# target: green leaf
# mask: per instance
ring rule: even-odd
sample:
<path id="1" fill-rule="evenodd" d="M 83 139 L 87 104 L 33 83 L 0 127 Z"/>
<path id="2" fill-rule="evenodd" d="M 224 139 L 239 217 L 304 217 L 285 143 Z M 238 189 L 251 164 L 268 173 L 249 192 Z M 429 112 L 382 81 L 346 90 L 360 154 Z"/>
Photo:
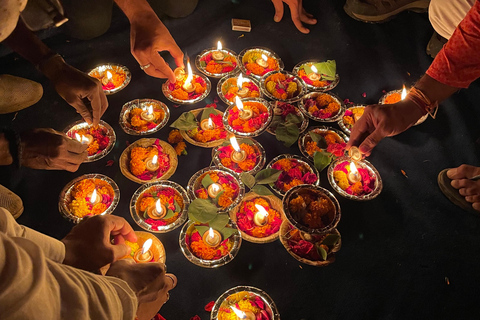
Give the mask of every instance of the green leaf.
<path id="1" fill-rule="evenodd" d="M 207 64 L 206 63 L 205 61 L 200 61 L 200 66 L 204 68 L 205 68 Z"/>
<path id="2" fill-rule="evenodd" d="M 328 246 L 335 246 L 339 240 L 340 239 L 340 235 L 338 234 L 328 234 L 323 240 L 321 243 Z"/>
<path id="3" fill-rule="evenodd" d="M 274 115 L 272 119 L 272 121 L 270 125 L 271 128 L 274 128 L 278 126 L 279 124 L 284 122 L 281 116 L 279 115 Z"/>
<path id="4" fill-rule="evenodd" d="M 243 172 L 240 174 L 240 178 L 243 183 L 250 189 L 252 189 L 255 184 L 255 177 L 249 173 Z"/>
<path id="5" fill-rule="evenodd" d="M 168 208 L 166 215 L 161 219 L 168 219 L 174 216 L 175 214 L 175 212 L 173 210 L 169 209 Z"/>
<path id="6" fill-rule="evenodd" d="M 205 199 L 196 199 L 191 202 L 188 209 L 189 219 L 201 223 L 207 223 L 212 220 L 217 216 L 217 209 L 216 205 Z"/>
<path id="7" fill-rule="evenodd" d="M 320 152 L 316 151 L 313 156 L 314 161 L 314 165 L 316 169 L 320 172 L 324 169 L 331 163 L 333 156 L 331 153 L 325 152 Z"/>
<path id="8" fill-rule="evenodd" d="M 212 107 L 207 107 L 209 108 L 204 108 L 201 115 L 201 121 L 202 121 L 209 118 L 211 114 L 213 114 L 215 115 L 219 113 L 216 109 Z"/>
<path id="9" fill-rule="evenodd" d="M 208 174 L 206 174 L 202 180 L 201 182 L 204 188 L 208 188 L 211 184 L 215 183 L 212 179 L 210 175 Z"/>
<path id="10" fill-rule="evenodd" d="M 224 227 L 223 229 L 219 230 L 218 231 L 222 234 L 223 240 L 227 239 L 236 232 L 236 229 L 228 227 Z"/>
<path id="11" fill-rule="evenodd" d="M 295 114 L 291 113 L 287 115 L 285 119 L 286 122 L 297 124 L 302 122 L 302 118 Z"/>
<path id="12" fill-rule="evenodd" d="M 222 191 L 218 193 L 214 200 L 215 203 L 218 204 L 219 199 L 222 195 L 224 192 L 224 190 L 222 190 Z"/>
<path id="13" fill-rule="evenodd" d="M 148 219 L 149 215 L 148 217 L 148 209 L 146 209 L 143 214 L 144 219 Z"/>
<path id="14" fill-rule="evenodd" d="M 315 64 L 315 66 L 317 69 L 319 74 L 321 74 L 322 78 L 323 79 L 332 81 L 335 80 L 336 74 L 336 61 L 334 60 L 328 60 L 325 62 L 323 62 Z"/>
<path id="15" fill-rule="evenodd" d="M 240 146 L 243 142 L 244 143 L 248 145 L 253 146 L 254 144 L 255 143 L 251 140 L 250 139 L 236 138 L 237 140 L 237 142 Z M 222 146 L 227 146 L 231 145 L 230 141 L 227 140 L 222 143 Z"/>
<path id="16" fill-rule="evenodd" d="M 300 132 L 296 124 L 292 123 L 280 123 L 277 127 L 275 131 L 276 139 L 279 141 L 283 142 L 286 147 L 289 147 L 293 145 L 298 139 Z"/>
<path id="17" fill-rule="evenodd" d="M 273 193 L 266 187 L 262 185 L 256 185 L 250 190 L 260 195 L 265 195 L 263 196 L 273 195 Z"/>
<path id="18" fill-rule="evenodd" d="M 327 254 L 328 255 L 326 250 L 319 245 L 315 245 L 316 248 L 318 253 L 321 257 L 324 262 L 327 258 Z"/>
<path id="19" fill-rule="evenodd" d="M 274 183 L 278 178 L 282 172 L 283 171 L 271 168 L 267 168 L 260 171 L 255 175 L 256 184 L 267 184 Z"/>
<path id="20" fill-rule="evenodd" d="M 217 214 L 217 215 L 213 220 L 208 223 L 210 227 L 211 227 L 216 230 L 220 230 L 224 228 L 229 222 L 229 218 L 228 214 Z"/>
<path id="21" fill-rule="evenodd" d="M 182 210 L 181 206 L 178 204 L 176 200 L 174 200 L 175 212 L 181 212 Z"/>
<path id="22" fill-rule="evenodd" d="M 323 136 L 312 131 L 310 131 L 309 134 L 312 140 L 312 141 L 316 142 L 317 146 L 322 149 L 324 149 L 328 147 L 328 144 L 324 136 Z"/>
<path id="23" fill-rule="evenodd" d="M 194 129 L 198 127 L 198 124 L 194 115 L 190 112 L 185 112 L 180 115 L 178 119 L 173 122 L 170 126 L 171 127 L 176 128 L 180 130 L 184 130 L 186 131 Z"/>
<path id="24" fill-rule="evenodd" d="M 196 225 L 195 228 L 199 233 L 200 235 L 201 236 L 210 229 L 210 227 L 206 226 Z"/>

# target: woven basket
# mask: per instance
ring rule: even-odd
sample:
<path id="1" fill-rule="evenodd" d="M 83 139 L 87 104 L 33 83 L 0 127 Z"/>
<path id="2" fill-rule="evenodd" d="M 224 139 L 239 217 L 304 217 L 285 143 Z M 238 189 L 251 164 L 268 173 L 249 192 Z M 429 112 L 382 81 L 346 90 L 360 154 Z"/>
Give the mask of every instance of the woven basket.
<path id="1" fill-rule="evenodd" d="M 254 192 L 249 192 L 243 198 L 242 202 L 238 205 L 232 210 L 231 210 L 229 214 L 232 221 L 236 224 L 237 220 L 237 213 L 240 209 L 244 201 L 248 201 L 258 197 L 265 198 L 263 199 L 267 200 L 272 208 L 280 213 L 282 221 L 285 222 L 285 218 L 282 201 L 277 197 L 273 195 L 267 196 L 259 195 Z M 242 239 L 254 243 L 259 243 L 259 244 L 272 242 L 279 238 L 279 234 L 281 229 L 275 233 L 267 237 L 260 238 L 249 235 L 244 232 L 239 228 L 237 229 L 241 232 Z"/>
<path id="2" fill-rule="evenodd" d="M 297 260 L 302 263 L 314 266 L 321 267 L 329 265 L 335 261 L 335 252 L 339 251 L 341 247 L 341 238 L 336 245 L 327 256 L 327 260 L 323 261 L 313 261 L 299 256 L 292 251 L 287 242 L 285 235 L 289 230 L 290 224 L 288 220 L 284 220 L 280 228 L 280 240 L 283 245 L 289 254 Z M 330 233 L 332 233 L 340 235 L 340 234 L 336 228 L 333 228 Z"/>
<path id="3" fill-rule="evenodd" d="M 155 138 L 144 138 L 136 141 L 130 145 L 123 151 L 119 160 L 119 164 L 122 174 L 126 177 L 132 181 L 142 184 L 150 182 L 154 182 L 162 180 L 166 180 L 174 174 L 178 165 L 178 161 L 176 153 L 173 147 L 165 141 L 159 140 L 159 143 L 162 148 L 164 153 L 168 154 L 170 159 L 170 168 L 159 178 L 148 180 L 142 180 L 138 178 L 131 173 L 129 168 L 130 156 L 131 150 L 135 147 L 148 147 L 154 144 L 157 139 Z"/>
<path id="4" fill-rule="evenodd" d="M 220 139 L 208 142 L 199 142 L 193 139 L 189 136 L 185 130 L 179 130 L 183 138 L 188 142 L 193 145 L 205 148 L 210 148 L 218 146 L 222 144 L 225 140 L 226 139 Z M 201 109 L 196 109 L 189 111 L 196 117 L 197 117 L 199 113 L 203 111 L 205 109 L 203 108 L 199 108 Z M 223 112 L 216 110 L 222 114 L 223 116 Z"/>

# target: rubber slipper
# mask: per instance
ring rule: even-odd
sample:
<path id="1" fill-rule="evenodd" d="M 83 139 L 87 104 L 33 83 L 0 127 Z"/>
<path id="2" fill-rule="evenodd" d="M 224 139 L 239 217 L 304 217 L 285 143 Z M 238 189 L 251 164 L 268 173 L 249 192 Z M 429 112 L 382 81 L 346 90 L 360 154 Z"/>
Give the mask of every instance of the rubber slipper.
<path id="1" fill-rule="evenodd" d="M 439 187 L 442 192 L 450 201 L 464 210 L 479 216 L 480 212 L 473 209 L 472 204 L 466 201 L 464 196 L 460 195 L 457 189 L 451 186 L 451 179 L 447 177 L 447 172 L 450 168 L 442 170 L 439 174 L 437 179 Z"/>

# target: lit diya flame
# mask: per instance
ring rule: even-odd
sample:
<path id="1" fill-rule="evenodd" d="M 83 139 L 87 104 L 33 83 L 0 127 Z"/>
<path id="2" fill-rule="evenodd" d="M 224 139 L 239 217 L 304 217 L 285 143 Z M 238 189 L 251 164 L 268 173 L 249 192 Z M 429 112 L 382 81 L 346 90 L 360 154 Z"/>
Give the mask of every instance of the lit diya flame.
<path id="1" fill-rule="evenodd" d="M 403 87 L 401 94 L 401 100 L 404 100 L 405 99 L 407 95 L 407 92 L 404 84 Z"/>
<path id="2" fill-rule="evenodd" d="M 217 46 L 217 51 L 213 52 L 212 54 L 212 58 L 215 60 L 220 60 L 220 61 L 224 59 L 225 57 L 225 55 L 221 52 L 222 48 L 222 45 L 220 41 L 218 41 Z"/>
<path id="3" fill-rule="evenodd" d="M 220 233 L 218 231 L 214 230 L 210 227 L 208 232 L 205 232 L 202 238 L 204 242 L 205 243 L 209 246 L 214 247 L 218 246 L 218 245 L 221 241 L 222 238 Z"/>
<path id="4" fill-rule="evenodd" d="M 149 171 L 154 171 L 158 170 L 159 166 L 158 160 L 158 156 L 156 155 L 154 155 L 153 158 L 150 159 L 146 161 L 146 169 Z"/>
<path id="5" fill-rule="evenodd" d="M 157 199 L 156 203 L 155 201 L 155 206 L 152 206 L 148 207 L 147 212 L 148 216 L 153 219 L 162 219 L 166 214 L 166 207 L 161 203 L 160 199 Z"/>
<path id="6" fill-rule="evenodd" d="M 223 191 L 223 187 L 219 184 L 215 183 L 213 183 L 208 186 L 207 191 L 208 195 L 212 198 L 216 198 L 217 197 L 219 193 Z"/>
<path id="7" fill-rule="evenodd" d="M 90 202 L 92 205 L 98 203 L 100 199 L 97 195 L 96 189 L 95 188 L 90 198 Z"/>
<path id="8" fill-rule="evenodd" d="M 163 211 L 162 206 L 159 198 L 156 202 L 156 209 L 157 213 L 161 214 Z"/>
<path id="9" fill-rule="evenodd" d="M 215 125 L 210 117 L 207 119 L 205 119 L 201 121 L 200 126 L 202 130 L 210 130 L 215 129 Z"/>
<path id="10" fill-rule="evenodd" d="M 254 218 L 254 222 L 256 225 L 261 226 L 265 225 L 268 221 L 268 216 L 269 214 L 267 210 L 262 206 L 258 204 L 255 204 L 255 206 L 258 211 L 255 213 Z"/>
<path id="11" fill-rule="evenodd" d="M 354 162 L 350 162 L 350 172 L 349 172 L 347 177 L 350 183 L 352 183 L 352 184 L 360 181 L 361 179 L 360 175 L 358 171 Z"/>
<path id="12" fill-rule="evenodd" d="M 231 160 L 236 163 L 239 163 L 245 160 L 247 155 L 245 151 L 241 149 L 234 135 L 229 139 L 234 151 L 231 155 Z"/>
<path id="13" fill-rule="evenodd" d="M 182 87 L 185 91 L 189 92 L 193 92 L 195 90 L 195 86 L 192 83 L 193 77 L 193 73 L 189 60 L 187 62 L 187 77 Z"/>
<path id="14" fill-rule="evenodd" d="M 139 263 L 144 263 L 149 262 L 151 261 L 153 257 L 152 252 L 148 249 L 150 249 L 153 243 L 153 239 L 149 238 L 144 243 L 141 249 L 137 250 L 134 256 L 134 260 Z"/>
<path id="15" fill-rule="evenodd" d="M 318 69 L 313 65 L 310 67 L 312 71 L 312 73 L 311 73 L 307 76 L 310 80 L 314 81 L 318 81 L 320 79 L 320 75 L 318 73 Z"/>
<path id="16" fill-rule="evenodd" d="M 90 144 L 92 142 L 93 138 L 91 135 L 84 136 L 77 133 L 75 133 L 75 137 L 77 141 L 81 142 L 83 144 Z"/>
<path id="17" fill-rule="evenodd" d="M 245 311 L 240 310 L 233 306 L 230 307 L 237 317 L 238 319 L 253 320 L 255 319 L 255 314 L 254 316 L 253 312 L 248 310 L 244 312 Z"/>
<path id="18" fill-rule="evenodd" d="M 235 97 L 235 101 L 238 111 L 239 109 L 239 115 L 240 119 L 244 120 L 248 120 L 253 117 L 253 113 L 252 111 L 248 109 L 244 109 L 243 103 L 242 102 L 238 96 Z"/>
<path id="19" fill-rule="evenodd" d="M 261 58 L 257 59 L 256 62 L 258 65 L 264 68 L 266 68 L 268 65 L 268 61 L 267 63 L 268 58 L 264 53 L 263 55 L 262 53 Z"/>
<path id="20" fill-rule="evenodd" d="M 249 91 L 249 89 L 245 87 L 246 88 L 242 87 L 242 86 L 244 82 L 244 79 L 242 75 L 240 74 L 237 79 L 237 88 L 238 86 L 237 96 L 244 97 L 246 97 Z"/>
<path id="21" fill-rule="evenodd" d="M 152 245 L 153 241 L 152 239 L 147 239 L 144 244 L 143 244 L 141 253 L 142 255 L 148 252 L 148 251 Z"/>
<path id="22" fill-rule="evenodd" d="M 106 77 L 105 75 L 102 79 L 102 83 L 103 85 L 107 85 L 112 79 L 112 77 L 113 77 L 111 72 L 107 70 L 106 73 Z"/>
<path id="23" fill-rule="evenodd" d="M 153 107 L 152 105 L 149 105 L 149 107 L 141 113 L 141 117 L 143 120 L 150 121 L 154 120 Z"/>

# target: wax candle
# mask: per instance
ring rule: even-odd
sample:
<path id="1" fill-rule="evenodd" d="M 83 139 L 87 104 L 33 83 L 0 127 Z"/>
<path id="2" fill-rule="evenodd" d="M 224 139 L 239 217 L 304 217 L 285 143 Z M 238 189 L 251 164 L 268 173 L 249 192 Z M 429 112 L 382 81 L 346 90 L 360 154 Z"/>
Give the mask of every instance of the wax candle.
<path id="1" fill-rule="evenodd" d="M 212 52 L 212 58 L 215 60 L 219 61 L 224 60 L 225 56 L 221 51 L 222 49 L 222 45 L 220 41 L 218 41 L 217 46 L 217 51 Z"/>
<path id="2" fill-rule="evenodd" d="M 205 119 L 201 121 L 200 126 L 202 130 L 212 130 L 216 127 L 211 118 L 210 117 L 207 119 Z"/>
<path id="3" fill-rule="evenodd" d="M 143 120 L 148 121 L 153 121 L 155 118 L 153 111 L 153 108 L 151 104 L 147 109 L 147 110 L 142 111 L 141 115 L 140 115 Z"/>
<path id="4" fill-rule="evenodd" d="M 192 82 L 193 78 L 193 74 L 190 63 L 188 60 L 187 64 L 187 68 L 188 74 L 187 72 L 187 77 L 182 87 L 185 91 L 189 92 L 193 92 L 195 89 L 195 87 Z"/>
<path id="5" fill-rule="evenodd" d="M 102 197 L 98 196 L 95 188 L 94 191 L 93 191 L 91 196 L 90 197 L 90 202 L 93 206 L 94 205 L 102 201 Z"/>
<path id="6" fill-rule="evenodd" d="M 350 158 L 355 161 L 358 161 L 362 159 L 362 154 L 358 147 L 353 146 L 349 149 L 348 153 Z"/>
<path id="7" fill-rule="evenodd" d="M 252 311 L 248 310 L 240 310 L 236 308 L 233 306 L 230 307 L 237 317 L 237 319 L 242 320 L 255 320 L 256 318 L 255 314 Z"/>
<path id="8" fill-rule="evenodd" d="M 75 133 L 75 136 L 76 140 L 77 140 L 83 144 L 87 144 L 88 145 L 92 143 L 93 141 L 93 136 L 89 134 L 84 135 L 80 135 L 77 133 Z"/>
<path id="9" fill-rule="evenodd" d="M 151 239 L 147 239 L 144 243 L 141 249 L 137 250 L 135 254 L 134 255 L 134 260 L 138 263 L 144 263 L 152 261 L 153 257 L 153 253 L 150 250 L 151 244 L 152 246 L 153 240 Z"/>
<path id="10" fill-rule="evenodd" d="M 150 206 L 147 210 L 147 213 L 150 218 L 155 219 L 162 219 L 166 214 L 167 209 L 166 208 L 161 202 L 159 198 L 154 205 Z"/>
<path id="11" fill-rule="evenodd" d="M 237 86 L 238 88 L 237 95 L 241 97 L 245 97 L 248 95 L 249 89 L 245 87 L 246 88 L 242 87 L 244 80 L 241 74 L 239 74 L 239 75 L 237 78 Z"/>
<path id="12" fill-rule="evenodd" d="M 265 68 L 268 66 L 268 57 L 264 54 L 262 54 L 260 59 L 259 57 L 256 61 L 257 64 L 262 67 Z"/>
<path id="13" fill-rule="evenodd" d="M 219 245 L 222 239 L 222 237 L 220 233 L 216 230 L 214 230 L 210 227 L 208 231 L 204 233 L 203 237 L 202 238 L 205 244 L 206 244 L 211 247 L 215 247 Z"/>
<path id="14" fill-rule="evenodd" d="M 145 165 L 146 163 L 146 169 L 149 171 L 154 172 L 152 171 L 157 171 L 159 167 L 158 158 L 158 157 L 159 156 L 155 155 L 151 158 L 147 159 Z"/>
<path id="15" fill-rule="evenodd" d="M 242 102 L 238 96 L 235 97 L 237 109 L 239 110 L 239 118 L 243 120 L 249 120 L 251 117 L 252 119 L 253 114 L 252 110 L 248 109 L 244 109 L 243 103 Z"/>
<path id="16" fill-rule="evenodd" d="M 258 210 L 254 215 L 254 220 L 253 218 L 254 223 L 258 226 L 261 226 L 265 225 L 268 221 L 268 215 L 269 215 L 266 209 L 262 206 L 258 204 L 255 204 L 256 209 Z"/>
<path id="17" fill-rule="evenodd" d="M 238 163 L 242 162 L 246 159 L 247 155 L 245 151 L 240 148 L 236 139 L 234 135 L 230 138 L 230 142 L 234 150 L 231 154 L 231 160 L 236 163 Z"/>
<path id="18" fill-rule="evenodd" d="M 312 64 L 311 69 L 313 72 L 307 75 L 309 76 L 307 76 L 310 80 L 314 81 L 316 81 L 320 80 L 321 76 L 318 73 L 318 72 L 317 68 L 313 65 Z"/>
<path id="19" fill-rule="evenodd" d="M 106 86 L 112 79 L 112 77 L 113 77 L 111 72 L 107 70 L 105 75 L 102 79 L 102 84 Z"/>
<path id="20" fill-rule="evenodd" d="M 218 194 L 222 191 L 223 191 L 223 187 L 219 184 L 215 183 L 210 184 L 207 189 L 208 196 L 212 198 L 216 198 Z"/>
<path id="21" fill-rule="evenodd" d="M 349 172 L 347 176 L 348 179 L 351 184 L 358 182 L 361 180 L 361 177 L 354 163 L 355 162 L 350 162 L 350 168 Z"/>

